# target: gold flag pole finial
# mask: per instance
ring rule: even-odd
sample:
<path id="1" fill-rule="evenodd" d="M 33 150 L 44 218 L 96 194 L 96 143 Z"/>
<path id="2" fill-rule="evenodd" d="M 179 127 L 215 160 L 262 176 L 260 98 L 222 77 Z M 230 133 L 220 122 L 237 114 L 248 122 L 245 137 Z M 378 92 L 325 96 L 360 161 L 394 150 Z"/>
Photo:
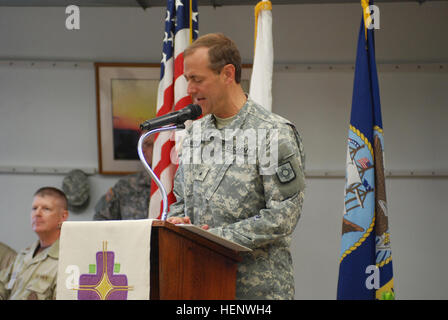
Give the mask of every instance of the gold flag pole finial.
<path id="1" fill-rule="evenodd" d="M 369 0 L 361 0 L 361 4 L 363 11 L 365 35 L 367 41 L 367 30 L 371 23 L 372 23 L 372 19 L 370 15 L 370 10 L 368 9 L 369 5 Z"/>
<path id="2" fill-rule="evenodd" d="M 257 35 L 258 23 L 258 18 L 260 11 L 265 10 L 272 10 L 272 5 L 271 1 L 266 1 L 262 0 L 258 2 L 258 3 L 255 7 L 255 26 L 254 45 L 254 53 L 255 51 Z"/>

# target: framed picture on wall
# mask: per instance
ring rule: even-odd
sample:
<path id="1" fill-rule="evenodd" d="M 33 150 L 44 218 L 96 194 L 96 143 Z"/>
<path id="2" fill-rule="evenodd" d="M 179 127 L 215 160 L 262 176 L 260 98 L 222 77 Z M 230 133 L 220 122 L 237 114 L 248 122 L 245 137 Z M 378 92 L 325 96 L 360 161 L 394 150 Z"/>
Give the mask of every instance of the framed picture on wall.
<path id="1" fill-rule="evenodd" d="M 97 119 L 99 158 L 99 174 L 127 174 L 139 171 L 143 167 L 137 153 L 137 145 L 141 132 L 139 127 L 141 123 L 156 116 L 157 93 L 160 75 L 160 64 L 99 63 L 95 63 L 97 108 Z"/>
<path id="2" fill-rule="evenodd" d="M 137 153 L 137 145 L 141 132 L 139 127 L 141 123 L 156 116 L 157 93 L 160 75 L 160 64 L 99 63 L 95 63 L 97 106 L 98 149 L 99 174 L 129 174 L 141 170 L 143 167 Z M 244 64 L 242 71 L 242 80 L 241 84 L 245 92 L 249 92 L 250 77 L 252 65 Z"/>

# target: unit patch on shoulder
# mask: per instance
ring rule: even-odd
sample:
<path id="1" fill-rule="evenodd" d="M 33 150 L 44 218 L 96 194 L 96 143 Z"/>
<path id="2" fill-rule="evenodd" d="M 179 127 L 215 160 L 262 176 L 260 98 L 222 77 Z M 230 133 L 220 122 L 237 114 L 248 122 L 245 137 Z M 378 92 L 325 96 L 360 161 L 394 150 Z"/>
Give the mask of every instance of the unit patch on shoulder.
<path id="1" fill-rule="evenodd" d="M 295 179 L 296 175 L 292 166 L 290 162 L 288 161 L 277 168 L 276 173 L 278 178 L 281 183 L 287 183 Z"/>

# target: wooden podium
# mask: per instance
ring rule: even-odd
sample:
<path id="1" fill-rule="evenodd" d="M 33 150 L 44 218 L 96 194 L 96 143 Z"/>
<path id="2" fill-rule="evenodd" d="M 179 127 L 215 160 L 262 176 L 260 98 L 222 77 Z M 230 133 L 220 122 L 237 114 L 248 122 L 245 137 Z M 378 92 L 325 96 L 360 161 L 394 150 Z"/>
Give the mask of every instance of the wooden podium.
<path id="1" fill-rule="evenodd" d="M 150 299 L 161 300 L 226 300 L 235 299 L 237 265 L 241 258 L 237 251 L 213 241 L 184 228 L 162 221 L 154 221 L 152 225 L 151 237 L 150 266 Z"/>

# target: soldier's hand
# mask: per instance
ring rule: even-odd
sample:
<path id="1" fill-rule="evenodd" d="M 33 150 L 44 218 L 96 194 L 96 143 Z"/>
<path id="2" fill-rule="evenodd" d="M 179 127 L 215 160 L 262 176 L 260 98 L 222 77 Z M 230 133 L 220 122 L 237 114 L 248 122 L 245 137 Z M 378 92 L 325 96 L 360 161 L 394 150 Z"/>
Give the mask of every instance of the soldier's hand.
<path id="1" fill-rule="evenodd" d="M 191 221 L 189 217 L 188 216 L 186 217 L 173 217 L 167 218 L 167 220 L 166 221 L 173 224 L 191 224 Z"/>

